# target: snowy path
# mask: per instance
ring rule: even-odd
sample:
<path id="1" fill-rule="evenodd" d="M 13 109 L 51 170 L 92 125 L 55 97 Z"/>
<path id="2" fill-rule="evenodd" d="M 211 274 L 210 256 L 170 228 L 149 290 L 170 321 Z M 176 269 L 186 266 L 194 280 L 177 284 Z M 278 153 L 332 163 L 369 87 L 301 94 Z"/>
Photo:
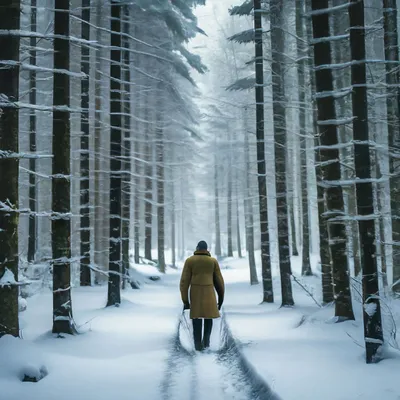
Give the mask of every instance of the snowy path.
<path id="1" fill-rule="evenodd" d="M 73 300 L 75 319 L 85 333 L 77 336 L 57 340 L 49 331 L 51 324 L 51 292 L 49 291 L 29 299 L 27 311 L 22 314 L 21 323 L 25 341 L 0 342 L 0 400 L 18 400 L 22 399 L 37 400 L 85 400 L 91 398 L 98 400 L 111 400 L 117 395 L 119 400 L 277 400 L 251 381 L 237 354 L 237 350 L 228 347 L 221 352 L 221 320 L 216 320 L 213 328 L 210 353 L 198 353 L 190 352 L 191 341 L 190 320 L 186 321 L 186 331 L 177 332 L 178 317 L 182 309 L 179 291 L 179 271 L 164 276 L 162 282 L 147 285 L 141 290 L 126 290 L 123 294 L 123 302 L 119 308 L 104 308 L 106 297 L 106 287 L 76 288 L 73 293 Z M 18 377 L 21 368 L 28 365 L 37 366 L 45 365 L 49 372 L 48 376 L 38 383 L 21 383 Z"/>

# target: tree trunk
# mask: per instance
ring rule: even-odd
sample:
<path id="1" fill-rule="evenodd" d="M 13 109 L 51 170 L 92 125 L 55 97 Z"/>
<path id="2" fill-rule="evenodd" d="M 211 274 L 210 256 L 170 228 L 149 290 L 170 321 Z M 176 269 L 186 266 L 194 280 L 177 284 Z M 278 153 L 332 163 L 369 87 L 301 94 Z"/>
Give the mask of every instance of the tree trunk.
<path id="1" fill-rule="evenodd" d="M 317 98 L 320 143 L 319 152 L 319 169 L 322 174 L 323 184 L 341 181 L 341 172 L 339 160 L 337 127 L 334 121 L 336 120 L 335 100 L 333 96 L 333 81 L 332 70 L 327 68 L 319 68 L 322 66 L 331 65 L 331 42 L 319 39 L 330 38 L 329 21 L 329 15 L 325 11 L 313 14 L 312 19 L 314 39 L 318 40 L 314 47 L 314 59 L 316 70 L 315 74 L 316 82 L 316 92 L 322 95 Z M 330 220 L 328 224 L 328 230 L 335 294 L 335 315 L 339 320 L 354 319 L 352 306 L 348 268 L 346 237 L 346 224 L 341 220 L 344 211 L 343 195 L 341 185 L 330 185 L 326 188 L 324 196 L 329 214 Z M 312 11 L 328 8 L 328 0 L 312 0 Z"/>
<path id="2" fill-rule="evenodd" d="M 334 301 L 332 270 L 331 258 L 329 246 L 329 239 L 327 223 L 324 215 L 326 208 L 324 197 L 324 189 L 322 185 L 318 184 L 317 187 L 317 199 L 319 222 L 318 231 L 319 229 L 319 250 L 321 271 L 322 289 L 322 300 L 323 304 L 328 304 Z M 312 46 L 309 44 L 308 63 L 310 73 L 309 75 L 311 92 L 309 97 L 309 101 L 312 101 L 313 115 L 312 115 L 314 139 L 315 151 L 314 153 L 315 157 L 316 173 L 317 181 L 322 181 L 322 174 L 320 166 L 320 158 L 321 160 L 319 149 L 320 142 L 317 123 L 318 119 L 316 102 L 311 95 L 316 92 L 316 84 L 315 76 L 313 71 L 314 67 L 314 54 Z M 313 31 L 311 22 L 306 24 L 308 42 L 310 43 L 313 38 Z M 306 0 L 306 12 L 308 13 L 312 11 L 311 0 Z"/>
<path id="3" fill-rule="evenodd" d="M 245 176 L 246 188 L 244 205 L 245 213 L 246 246 L 249 260 L 250 280 L 250 285 L 255 285 L 259 283 L 257 273 L 254 250 L 254 228 L 253 205 L 251 194 L 251 171 L 249 138 L 248 137 L 249 133 L 247 127 L 247 109 L 245 108 L 243 112 L 244 134 L 245 167 L 246 174 Z"/>
<path id="4" fill-rule="evenodd" d="M 144 105 L 145 109 L 145 121 L 146 127 L 145 142 L 146 140 L 145 149 L 145 165 L 144 169 L 145 177 L 145 259 L 152 260 L 152 212 L 153 190 L 153 182 L 152 178 L 153 174 L 152 161 L 152 150 L 150 128 L 149 114 L 149 110 L 150 104 L 148 95 L 146 95 L 147 100 Z"/>
<path id="5" fill-rule="evenodd" d="M 174 175 L 172 170 L 172 176 L 171 181 L 172 189 L 171 193 L 172 197 L 171 204 L 171 241 L 172 263 L 172 267 L 176 267 L 176 215 L 175 196 L 174 191 L 175 187 L 174 182 Z M 174 159 L 174 157 L 171 158 Z"/>
<path id="6" fill-rule="evenodd" d="M 276 196 L 278 227 L 279 258 L 282 298 L 282 306 L 293 306 L 294 302 L 292 293 L 289 237 L 286 176 L 286 153 L 287 141 L 284 87 L 284 80 L 282 68 L 283 61 L 282 56 L 284 53 L 284 39 L 282 15 L 283 5 L 281 0 L 270 0 L 270 7 L 271 29 L 271 45 L 272 61 L 271 65 L 272 81 L 273 114 L 274 130 L 275 156 L 275 170 Z"/>
<path id="7" fill-rule="evenodd" d="M 104 238 L 102 229 L 104 222 L 102 217 L 104 214 L 102 199 L 103 183 L 103 174 L 101 171 L 101 153 L 102 149 L 101 145 L 102 127 L 101 115 L 102 111 L 102 75 L 101 71 L 102 65 L 101 60 L 102 54 L 99 48 L 96 53 L 95 72 L 95 128 L 94 149 L 95 153 L 94 190 L 94 248 L 94 263 L 96 268 L 99 269 L 105 268 L 104 260 L 105 262 L 103 243 Z M 98 1 L 96 9 L 96 26 L 101 27 L 102 3 Z M 102 276 L 99 272 L 95 272 L 95 283 L 99 285 L 102 280 Z M 96 37 L 97 43 L 101 43 L 101 30 L 97 28 Z"/>
<path id="8" fill-rule="evenodd" d="M 366 363 L 378 362 L 379 357 L 379 350 L 383 343 L 381 312 L 379 296 L 378 273 L 375 240 L 376 236 L 375 227 L 375 219 L 373 203 L 373 189 L 371 181 L 371 168 L 368 125 L 368 110 L 366 80 L 366 68 L 365 59 L 366 55 L 365 44 L 364 0 L 351 0 L 349 9 L 350 29 L 350 39 L 351 59 L 356 62 L 351 67 L 353 127 L 355 162 L 357 199 L 358 213 L 363 217 L 359 219 L 359 232 L 362 252 L 361 256 L 363 268 L 362 286 L 363 290 L 363 302 L 364 330 L 366 354 Z"/>
<path id="9" fill-rule="evenodd" d="M 165 195 L 164 190 L 165 185 L 164 159 L 164 148 L 163 115 L 163 111 L 160 111 L 162 105 L 158 103 L 157 110 L 158 115 L 157 119 L 156 136 L 157 172 L 157 227 L 158 225 L 157 234 L 158 266 L 160 272 L 165 273 L 166 271 L 165 256 L 165 228 L 164 224 L 165 212 L 165 203 L 164 199 Z M 160 97 L 164 93 L 159 93 Z"/>
<path id="10" fill-rule="evenodd" d="M 222 254 L 221 243 L 220 221 L 219 202 L 219 184 L 217 160 L 217 156 L 215 154 L 214 161 L 214 178 L 215 196 L 214 200 L 215 204 L 215 255 L 220 258 Z"/>
<path id="11" fill-rule="evenodd" d="M 233 257 L 233 246 L 232 233 L 233 229 L 232 228 L 232 158 L 231 160 L 232 148 L 231 143 L 232 137 L 230 128 L 229 128 L 227 137 L 228 141 L 228 146 L 229 152 L 228 156 L 227 191 L 227 257 Z"/>
<path id="12" fill-rule="evenodd" d="M 18 286 L 14 283 L 18 282 L 18 265 L 19 261 L 18 238 L 18 226 L 19 216 L 18 212 L 19 180 L 19 158 L 18 154 L 19 148 L 19 109 L 13 105 L 19 100 L 19 60 L 20 38 L 17 34 L 0 35 L 0 97 L 3 103 L 6 98 L 9 102 L 8 106 L 2 107 L 0 114 L 0 150 L 3 155 L 0 159 L 0 205 L 0 281 L 3 281 L 0 285 L 0 337 L 7 334 L 19 337 L 18 300 Z M 16 31 L 20 29 L 20 21 L 21 5 L 19 0 L 5 0 L 0 3 L 0 29 L 7 31 Z M 4 67 L 2 60 L 6 62 L 15 61 L 15 65 Z M 11 281 L 8 286 L 4 281 Z"/>
<path id="13" fill-rule="evenodd" d="M 397 11 L 396 0 L 383 0 L 385 59 L 387 61 L 386 65 L 387 101 L 387 117 L 389 144 L 390 152 L 396 154 L 397 157 L 400 152 L 400 121 L 399 98 L 400 94 L 399 90 L 400 78 L 398 67 L 399 55 L 397 29 Z M 400 181 L 398 171 L 399 163 L 394 156 L 390 156 L 390 193 L 392 222 L 393 260 L 393 291 L 400 291 L 400 186 Z"/>
<path id="14" fill-rule="evenodd" d="M 69 19 L 69 0 L 55 0 L 54 25 L 54 70 L 59 72 L 54 72 L 53 89 L 53 140 L 52 144 L 53 152 L 52 187 L 52 248 L 53 270 L 53 325 L 52 332 L 59 334 L 75 334 L 76 330 L 72 315 L 71 290 L 71 271 L 70 267 L 71 251 L 71 226 L 70 215 L 71 211 L 70 202 L 71 185 L 70 178 L 70 113 L 64 109 L 70 106 L 70 77 L 61 71 L 69 71 L 70 66 Z"/>
<path id="15" fill-rule="evenodd" d="M 120 289 L 121 278 L 121 188 L 121 162 L 122 126 L 121 113 L 122 109 L 121 104 L 121 3 L 112 0 L 111 5 L 111 56 L 110 75 L 111 79 L 110 94 L 110 136 L 111 140 L 110 147 L 110 240 L 109 244 L 110 250 L 109 262 L 108 295 L 107 306 L 115 306 L 121 303 Z"/>
<path id="16" fill-rule="evenodd" d="M 142 184 L 141 177 L 143 169 L 142 165 L 143 161 L 139 159 L 141 155 L 142 147 L 140 143 L 142 138 L 143 133 L 142 129 L 144 124 L 137 121 L 134 124 L 135 129 L 134 146 L 134 169 L 133 186 L 134 208 L 134 260 L 135 264 L 139 264 L 140 260 L 140 228 L 141 218 L 140 214 L 141 200 L 141 192 Z M 141 116 L 141 106 L 143 95 L 139 95 L 135 100 L 136 115 Z"/>
<path id="17" fill-rule="evenodd" d="M 266 176 L 265 150 L 264 127 L 264 86 L 263 51 L 262 12 L 261 0 L 253 0 L 254 8 L 255 51 L 255 63 L 256 85 L 255 90 L 256 112 L 257 159 L 258 173 L 259 203 L 261 239 L 261 256 L 263 289 L 263 302 L 273 303 L 274 301 L 270 253 L 270 249 L 268 223 L 268 206 L 267 199 Z"/>
<path id="18" fill-rule="evenodd" d="M 129 5 L 123 5 L 124 14 L 123 31 L 125 35 L 123 39 L 124 59 L 124 75 L 123 80 L 124 84 L 123 111 L 124 135 L 124 142 L 123 174 L 124 180 L 122 186 L 122 265 L 123 277 L 122 288 L 125 289 L 127 280 L 129 275 L 130 261 L 130 230 L 131 208 L 131 127 L 131 97 L 130 50 L 129 42 L 130 28 L 130 20 Z"/>
<path id="19" fill-rule="evenodd" d="M 239 202 L 239 196 L 238 187 L 237 185 L 238 179 L 236 179 L 236 235 L 237 239 L 238 257 L 241 258 L 242 258 L 241 239 L 240 224 Z"/>
<path id="20" fill-rule="evenodd" d="M 297 246 L 296 235 L 296 227 L 294 211 L 294 201 L 292 196 L 290 196 L 290 204 L 288 204 L 288 209 L 290 226 L 290 230 L 291 236 L 290 234 L 291 244 L 291 248 L 292 256 L 297 256 L 299 255 Z"/>
<path id="21" fill-rule="evenodd" d="M 34 262 L 37 248 L 37 219 L 35 214 L 37 210 L 36 179 L 36 158 L 29 158 L 29 210 L 30 208 L 29 223 L 28 254 L 27 253 L 28 262 L 30 263 Z M 29 135 L 30 147 L 30 151 L 32 154 L 36 153 L 37 148 L 36 143 L 36 111 L 32 108 L 30 111 L 29 119 L 30 131 Z M 33 69 L 29 71 L 29 101 L 30 105 L 36 105 L 36 71 Z M 31 0 L 31 19 L 30 23 L 31 27 L 31 32 L 35 33 L 37 30 L 37 0 Z M 37 38 L 33 36 L 30 39 L 30 66 L 36 66 L 36 46 Z"/>
<path id="22" fill-rule="evenodd" d="M 310 259 L 309 215 L 308 192 L 307 175 L 307 143 L 306 120 L 306 88 L 305 81 L 306 61 L 307 51 L 304 45 L 306 38 L 304 26 L 304 18 L 305 10 L 303 1 L 296 1 L 296 26 L 298 67 L 297 65 L 298 76 L 299 98 L 299 126 L 301 150 L 301 174 L 300 172 L 303 221 L 302 226 L 302 275 L 308 276 L 312 275 Z"/>
<path id="23" fill-rule="evenodd" d="M 89 138 L 90 134 L 89 125 L 89 84 L 90 62 L 90 49 L 86 46 L 81 46 L 81 71 L 87 76 L 81 80 L 81 136 L 80 193 L 80 225 L 81 223 L 80 232 L 81 237 L 80 252 L 80 286 L 91 286 L 91 272 L 90 268 L 91 264 L 90 255 L 91 240 L 90 229 L 90 210 L 89 206 L 90 200 L 90 189 Z M 82 0 L 82 9 L 81 36 L 83 40 L 90 41 L 90 0 Z"/>

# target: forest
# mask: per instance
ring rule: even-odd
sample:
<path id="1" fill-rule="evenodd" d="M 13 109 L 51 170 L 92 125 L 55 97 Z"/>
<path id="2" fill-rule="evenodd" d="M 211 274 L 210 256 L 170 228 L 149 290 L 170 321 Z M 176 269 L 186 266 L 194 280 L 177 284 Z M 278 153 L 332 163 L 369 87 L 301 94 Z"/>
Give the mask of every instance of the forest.
<path id="1" fill-rule="evenodd" d="M 400 85 L 398 0 L 0 0 L 0 399 L 108 399 L 118 393 L 120 400 L 283 399 L 398 399 L 395 374 L 400 365 L 400 342 L 397 336 L 400 313 Z M 185 261 L 193 253 L 199 240 L 205 240 L 225 279 L 225 302 L 211 335 L 211 350 L 198 355 L 192 348 L 193 329 L 179 295 L 179 281 Z"/>

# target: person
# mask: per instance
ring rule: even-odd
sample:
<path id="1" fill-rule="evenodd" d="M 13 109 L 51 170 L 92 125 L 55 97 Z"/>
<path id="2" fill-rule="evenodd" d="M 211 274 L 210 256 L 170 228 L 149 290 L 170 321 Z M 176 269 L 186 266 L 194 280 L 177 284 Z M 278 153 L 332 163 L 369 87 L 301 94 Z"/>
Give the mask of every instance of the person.
<path id="1" fill-rule="evenodd" d="M 212 330 L 213 320 L 220 317 L 220 310 L 224 300 L 225 285 L 218 262 L 215 258 L 213 258 L 208 250 L 208 244 L 204 241 L 200 241 L 193 255 L 186 260 L 183 269 L 180 282 L 180 288 L 181 296 L 184 306 L 184 310 L 190 309 L 190 318 L 192 319 L 194 344 L 197 351 L 202 351 L 210 346 L 210 338 Z M 215 289 L 218 295 L 218 304 L 216 299 Z M 202 338 L 203 323 L 204 319 L 204 334 Z M 190 289 L 190 302 L 189 299 L 189 287 Z"/>

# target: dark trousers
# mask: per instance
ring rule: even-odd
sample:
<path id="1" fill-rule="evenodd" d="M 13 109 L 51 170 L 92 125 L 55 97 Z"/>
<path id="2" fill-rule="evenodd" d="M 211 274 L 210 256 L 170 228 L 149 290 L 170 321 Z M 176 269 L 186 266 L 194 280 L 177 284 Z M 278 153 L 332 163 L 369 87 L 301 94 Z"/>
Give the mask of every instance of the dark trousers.
<path id="1" fill-rule="evenodd" d="M 193 335 L 194 339 L 195 349 L 199 351 L 210 346 L 210 338 L 212 330 L 213 323 L 213 319 L 204 319 L 204 336 L 203 333 L 203 319 L 192 319 L 193 327 Z"/>

